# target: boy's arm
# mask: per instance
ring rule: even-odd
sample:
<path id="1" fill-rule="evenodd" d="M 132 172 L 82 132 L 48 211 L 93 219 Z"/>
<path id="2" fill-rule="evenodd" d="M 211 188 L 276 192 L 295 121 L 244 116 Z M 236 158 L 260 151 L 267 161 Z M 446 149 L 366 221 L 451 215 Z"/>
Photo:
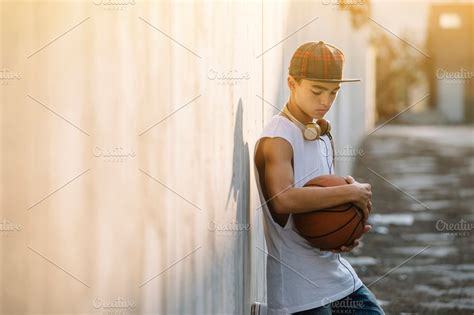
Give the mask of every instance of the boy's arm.
<path id="1" fill-rule="evenodd" d="M 297 213 L 301 213 L 319 210 L 339 205 L 344 203 L 353 202 L 354 191 L 355 187 L 352 185 L 347 185 L 332 187 L 312 187 L 298 188 L 292 187 L 294 178 L 291 161 L 293 153 L 291 146 L 285 139 L 276 137 L 278 138 L 270 138 L 263 142 L 263 153 L 265 161 L 265 181 L 270 201 L 274 211 L 280 214 Z M 308 177 L 307 182 L 312 178 Z"/>

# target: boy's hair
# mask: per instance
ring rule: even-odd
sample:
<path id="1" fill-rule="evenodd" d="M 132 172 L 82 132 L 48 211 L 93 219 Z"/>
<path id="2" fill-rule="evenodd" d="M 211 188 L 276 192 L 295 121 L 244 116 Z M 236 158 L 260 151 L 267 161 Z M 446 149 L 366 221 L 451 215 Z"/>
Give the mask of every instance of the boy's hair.
<path id="1" fill-rule="evenodd" d="M 300 85 L 300 84 L 302 80 L 302 78 L 298 77 L 296 78 L 294 78 L 298 85 Z"/>

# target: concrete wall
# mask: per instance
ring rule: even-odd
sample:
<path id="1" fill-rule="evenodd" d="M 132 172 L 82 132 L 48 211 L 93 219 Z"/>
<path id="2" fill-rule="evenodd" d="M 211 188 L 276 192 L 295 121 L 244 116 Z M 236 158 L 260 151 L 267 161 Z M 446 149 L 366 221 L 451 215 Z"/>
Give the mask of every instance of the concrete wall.
<path id="1" fill-rule="evenodd" d="M 1 314 L 108 314 L 112 313 L 145 314 L 247 314 L 251 301 L 265 301 L 265 257 L 257 247 L 264 247 L 258 196 L 254 180 L 252 155 L 255 139 L 270 117 L 281 108 L 288 96 L 286 73 L 291 54 L 298 45 L 307 40 L 325 40 L 342 48 L 347 56 L 346 76 L 362 76 L 364 83 L 347 85 L 328 117 L 334 123 L 338 146 L 356 145 L 365 131 L 365 104 L 369 104 L 367 84 L 368 79 L 365 33 L 352 31 L 347 12 L 339 12 L 334 5 L 287 2 L 137 2 L 118 6 L 96 2 L 1 2 L 0 7 L 2 85 L 0 89 L 1 205 Z M 337 172 L 347 173 L 351 164 L 340 162 Z"/>

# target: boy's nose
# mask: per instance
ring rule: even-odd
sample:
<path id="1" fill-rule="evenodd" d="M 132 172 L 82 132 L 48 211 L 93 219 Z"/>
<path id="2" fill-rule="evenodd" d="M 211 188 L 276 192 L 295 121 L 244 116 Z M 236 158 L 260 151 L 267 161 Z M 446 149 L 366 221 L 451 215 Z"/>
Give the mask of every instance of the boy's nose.
<path id="1" fill-rule="evenodd" d="M 321 96 L 320 102 L 321 102 L 320 106 L 324 106 L 324 110 L 325 109 L 327 110 L 329 106 L 330 98 L 329 96 Z"/>
<path id="2" fill-rule="evenodd" d="M 329 110 L 329 101 L 322 100 L 320 103 L 321 108 L 322 106 L 321 110 L 327 110 L 325 111 Z"/>

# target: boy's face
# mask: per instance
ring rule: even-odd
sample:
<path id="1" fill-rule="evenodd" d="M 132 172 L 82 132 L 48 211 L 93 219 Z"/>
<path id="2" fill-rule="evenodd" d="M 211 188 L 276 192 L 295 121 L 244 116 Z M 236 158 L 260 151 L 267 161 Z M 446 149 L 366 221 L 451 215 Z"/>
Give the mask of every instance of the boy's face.
<path id="1" fill-rule="evenodd" d="M 307 115 L 316 119 L 324 117 L 324 116 L 331 107 L 337 95 L 337 93 L 340 88 L 340 82 L 332 83 L 302 79 L 299 85 L 293 77 L 289 76 L 288 79 L 288 83 L 289 87 L 292 92 L 294 100 L 300 109 Z"/>

